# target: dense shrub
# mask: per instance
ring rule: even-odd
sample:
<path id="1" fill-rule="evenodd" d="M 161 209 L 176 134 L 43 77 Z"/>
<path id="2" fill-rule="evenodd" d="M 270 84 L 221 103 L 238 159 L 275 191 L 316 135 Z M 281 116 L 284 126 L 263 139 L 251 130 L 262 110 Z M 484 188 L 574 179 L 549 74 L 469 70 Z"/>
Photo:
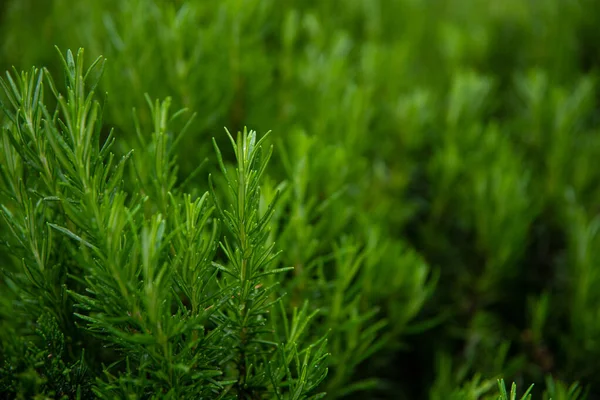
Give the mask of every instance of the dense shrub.
<path id="1" fill-rule="evenodd" d="M 600 60 L 600 6 L 592 0 L 565 1 L 265 0 L 188 1 L 184 0 L 68 1 L 6 0 L 0 3 L 0 68 L 11 71 L 2 76 L 0 127 L 0 392 L 8 398 L 240 398 L 515 399 L 500 379 L 518 383 L 519 399 L 530 385 L 532 398 L 577 399 L 600 397 L 600 221 L 600 172 L 594 160 L 600 159 L 597 67 Z"/>

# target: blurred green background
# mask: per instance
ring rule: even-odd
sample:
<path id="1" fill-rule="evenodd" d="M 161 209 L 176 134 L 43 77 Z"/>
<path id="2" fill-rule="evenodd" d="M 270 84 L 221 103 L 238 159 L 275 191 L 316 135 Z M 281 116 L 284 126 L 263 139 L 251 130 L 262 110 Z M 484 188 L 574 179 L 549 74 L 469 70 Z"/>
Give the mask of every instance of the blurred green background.
<path id="1" fill-rule="evenodd" d="M 338 393 L 351 382 L 364 382 L 368 398 L 443 399 L 482 380 L 503 376 L 522 385 L 537 383 L 536 397 L 547 387 L 555 399 L 568 398 L 560 382 L 579 382 L 600 396 L 600 174 L 600 135 L 598 69 L 600 58 L 600 3 L 592 0 L 470 0 L 241 0 L 203 1 L 131 0 L 127 1 L 5 0 L 0 3 L 0 70 L 46 65 L 58 78 L 60 70 L 54 44 L 62 50 L 83 47 L 90 60 L 101 54 L 108 59 L 100 90 L 107 93 L 105 124 L 116 129 L 122 151 L 137 145 L 131 110 L 137 108 L 142 126 L 150 123 L 144 93 L 154 98 L 172 97 L 174 105 L 197 113 L 190 132 L 179 145 L 180 176 L 184 177 L 208 156 L 204 173 L 215 168 L 210 137 L 223 141 L 223 126 L 234 132 L 246 126 L 261 133 L 271 129 L 275 152 L 266 188 L 285 178 L 290 186 L 274 225 L 284 265 L 301 266 L 354 245 L 363 256 L 358 292 L 347 294 L 349 300 L 358 298 L 363 311 L 375 306 L 374 320 L 386 320 L 372 354 L 341 334 L 334 344 L 329 392 Z M 198 178 L 188 185 L 191 192 L 206 191 L 206 180 Z M 338 253 L 336 274 L 343 275 L 347 261 Z M 345 359 L 354 353 L 362 356 L 355 360 Z"/>

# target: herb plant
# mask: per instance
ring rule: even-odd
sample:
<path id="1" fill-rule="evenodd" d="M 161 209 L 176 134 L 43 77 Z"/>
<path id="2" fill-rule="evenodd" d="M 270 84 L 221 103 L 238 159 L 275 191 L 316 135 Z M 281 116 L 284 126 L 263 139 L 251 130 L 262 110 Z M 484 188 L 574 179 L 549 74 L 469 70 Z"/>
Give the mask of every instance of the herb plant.
<path id="1" fill-rule="evenodd" d="M 217 2 L 178 0 L 107 0 L 99 2 L 0 0 L 0 71 L 9 70 L 0 79 L 0 398 L 113 398 L 294 399 L 310 398 L 475 399 L 592 399 L 600 393 L 598 287 L 600 172 L 593 166 L 600 155 L 598 106 L 599 8 L 594 0 L 527 2 L 520 0 L 493 2 L 386 0 L 321 1 L 303 0 L 224 0 Z"/>
<path id="2" fill-rule="evenodd" d="M 174 164 L 167 122 L 178 115 L 169 114 L 169 102 L 150 104 L 155 129 L 146 145 L 144 161 L 156 168 L 151 183 L 134 174 L 128 180 L 124 171 L 134 168 L 129 153 L 117 161 L 111 149 L 115 139 L 112 131 L 102 140 L 102 107 L 93 94 L 104 61 L 99 58 L 84 70 L 82 50 L 75 59 L 70 51 L 63 60 L 66 78 L 66 95 L 61 94 L 47 71 L 34 69 L 27 73 L 8 75 L 1 82 L 9 101 L 4 107 L 8 122 L 4 129 L 2 178 L 6 201 L 1 212 L 11 234 L 6 244 L 20 261 L 19 268 L 5 271 L 17 310 L 23 317 L 41 315 L 36 324 L 48 349 L 47 359 L 57 358 L 56 363 L 31 372 L 39 385 L 30 389 L 61 398 L 84 395 L 88 390 L 100 398 L 135 396 L 157 398 L 308 398 L 327 374 L 326 337 L 306 343 L 304 331 L 317 311 L 309 311 L 306 304 L 290 313 L 280 305 L 281 294 L 271 276 L 288 270 L 273 267 L 275 243 L 269 241 L 269 223 L 277 198 L 265 210 L 261 209 L 260 182 L 271 153 L 264 153 L 255 132 L 245 132 L 232 141 L 237 162 L 236 174 L 230 177 L 216 144 L 215 148 L 232 202 L 230 207 L 221 207 L 211 184 L 214 201 L 209 206 L 208 193 L 196 198 L 182 192 L 172 178 Z M 8 357 L 2 370 L 2 391 L 22 396 L 29 391 L 19 383 L 24 354 L 13 354 L 15 364 Z M 215 260 L 220 225 L 226 226 L 231 236 L 219 243 L 225 257 L 223 263 Z M 106 349 L 87 361 L 84 352 L 89 342 Z M 49 89 L 55 101 L 54 111 L 45 104 L 45 93 Z M 89 379 L 101 370 L 102 378 L 93 386 Z M 65 343 L 63 332 L 71 332 L 71 343 Z M 28 345 L 17 341 L 15 351 Z M 81 369 L 90 364 L 89 373 Z M 36 363 L 25 368 L 41 367 Z"/>

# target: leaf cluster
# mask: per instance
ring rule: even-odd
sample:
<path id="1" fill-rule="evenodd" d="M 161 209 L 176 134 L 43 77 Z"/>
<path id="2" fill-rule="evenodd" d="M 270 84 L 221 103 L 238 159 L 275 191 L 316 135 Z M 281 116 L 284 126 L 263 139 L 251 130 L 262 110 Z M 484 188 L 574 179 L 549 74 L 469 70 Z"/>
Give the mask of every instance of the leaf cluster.
<path id="1" fill-rule="evenodd" d="M 282 306 L 275 282 L 267 279 L 288 269 L 272 268 L 274 244 L 267 240 L 273 204 L 264 214 L 259 206 L 261 177 L 269 160 L 254 132 L 245 132 L 232 141 L 238 162 L 236 175 L 231 181 L 217 146 L 217 155 L 231 195 L 237 200 L 228 208 L 221 208 L 211 183 L 211 191 L 196 198 L 175 186 L 173 154 L 167 131 L 168 122 L 180 114 L 169 115 L 169 101 L 150 103 L 155 129 L 146 145 L 144 158 L 151 170 L 137 173 L 132 150 L 118 159 L 111 149 L 116 140 L 113 130 L 103 137 L 102 106 L 94 94 L 104 61 L 99 57 L 85 70 L 82 49 L 75 58 L 69 50 L 62 59 L 66 80 L 66 94 L 59 91 L 48 70 L 33 69 L 28 73 L 8 74 L 0 82 L 9 101 L 1 104 L 6 116 L 3 132 L 1 177 L 3 192 L 2 214 L 10 234 L 4 236 L 15 261 L 14 268 L 2 271 L 17 304 L 24 333 L 33 328 L 41 332 L 45 348 L 23 350 L 23 342 L 4 350 L 2 358 L 10 374 L 3 384 L 4 390 L 24 396 L 23 386 L 36 377 L 35 386 L 27 389 L 39 394 L 80 398 L 82 387 L 101 398 L 136 396 L 140 398 L 309 398 L 327 374 L 326 338 L 308 342 L 304 331 L 316 312 L 308 312 L 307 305 L 293 311 Z M 222 239 L 223 259 L 216 255 L 221 223 L 229 229 L 233 242 Z M 31 318 L 40 313 L 48 316 L 30 325 Z M 99 352 L 87 347 L 88 342 L 107 350 Z M 44 98 L 49 87 L 54 105 Z M 65 355 L 65 340 L 70 344 L 70 351 Z"/>

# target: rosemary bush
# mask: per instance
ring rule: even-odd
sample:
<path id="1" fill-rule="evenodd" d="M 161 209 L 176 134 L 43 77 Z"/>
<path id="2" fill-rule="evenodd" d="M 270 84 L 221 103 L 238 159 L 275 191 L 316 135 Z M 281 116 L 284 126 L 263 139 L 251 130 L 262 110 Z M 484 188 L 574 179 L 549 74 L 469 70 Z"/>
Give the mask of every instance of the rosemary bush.
<path id="1" fill-rule="evenodd" d="M 0 69 L 8 71 L 0 81 L 0 397 L 24 399 L 171 398 L 307 399 L 311 398 L 476 399 L 593 399 L 600 394 L 598 265 L 600 253 L 598 169 L 593 167 L 600 154 L 597 67 L 600 61 L 599 6 L 591 0 L 540 2 L 516 0 L 493 2 L 386 0 L 327 1 L 231 0 L 200 2 L 184 0 L 109 0 L 98 2 L 0 0 Z"/>

